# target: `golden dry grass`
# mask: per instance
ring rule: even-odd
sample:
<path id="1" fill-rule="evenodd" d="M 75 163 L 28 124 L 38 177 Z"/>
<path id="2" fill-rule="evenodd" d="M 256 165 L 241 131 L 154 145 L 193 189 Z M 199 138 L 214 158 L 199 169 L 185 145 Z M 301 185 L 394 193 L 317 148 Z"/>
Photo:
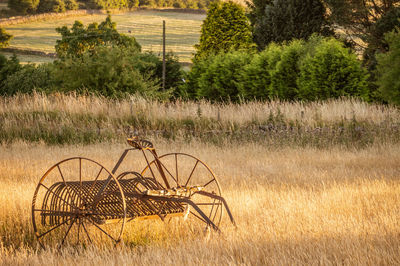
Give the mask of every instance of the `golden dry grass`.
<path id="1" fill-rule="evenodd" d="M 126 230 L 124 238 L 125 246 L 115 248 L 91 246 L 86 249 L 67 248 L 59 252 L 37 249 L 30 222 L 30 204 L 34 188 L 44 170 L 57 161 L 69 156 L 80 155 L 92 158 L 111 168 L 125 146 L 121 144 L 100 144 L 88 146 L 77 146 L 53 147 L 20 143 L 0 147 L 0 264 L 44 264 L 127 265 L 136 264 L 151 265 L 156 264 L 203 265 L 220 264 L 265 265 L 276 264 L 283 265 L 338 264 L 355 265 L 400 264 L 400 146 L 376 146 L 361 150 L 296 148 L 270 149 L 252 144 L 222 147 L 193 142 L 188 144 L 155 140 L 160 153 L 173 150 L 191 153 L 208 162 L 218 175 L 226 198 L 239 225 L 236 230 L 227 223 L 222 224 L 223 235 L 213 234 L 209 241 L 201 234 L 188 231 L 193 221 L 183 222 L 178 218 L 167 224 L 157 221 L 134 223 Z"/>
<path id="2" fill-rule="evenodd" d="M 200 116 L 206 118 L 228 123 L 242 125 L 254 120 L 261 121 L 267 119 L 269 114 L 279 112 L 289 121 L 299 121 L 302 125 L 315 126 L 319 123 L 334 123 L 350 119 L 378 124 L 388 121 L 395 124 L 400 122 L 400 111 L 397 107 L 365 102 L 355 99 L 336 99 L 320 102 L 283 102 L 279 101 L 257 102 L 250 102 L 242 104 L 229 103 L 225 104 L 214 104 L 207 101 L 193 102 L 176 101 L 175 103 L 144 99 L 140 97 L 132 96 L 128 99 L 112 100 L 102 97 L 58 94 L 50 95 L 36 93 L 32 95 L 23 94 L 12 97 L 0 97 L 0 115 L 28 113 L 55 112 L 66 114 L 79 115 L 85 114 L 104 117 L 104 119 L 117 119 L 122 117 L 143 115 L 152 123 L 160 119 L 171 120 L 194 119 Z M 11 115 L 9 123 L 13 123 Z"/>

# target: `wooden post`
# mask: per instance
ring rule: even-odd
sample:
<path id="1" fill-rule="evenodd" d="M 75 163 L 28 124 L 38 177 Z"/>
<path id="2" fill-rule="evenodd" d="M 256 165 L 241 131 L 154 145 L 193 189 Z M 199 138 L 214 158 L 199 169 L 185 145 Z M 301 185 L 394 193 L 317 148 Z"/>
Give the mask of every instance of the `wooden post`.
<path id="1" fill-rule="evenodd" d="M 166 36 L 165 32 L 166 28 L 165 20 L 163 20 L 163 57 L 162 80 L 162 89 L 165 90 L 165 85 L 166 73 L 166 69 L 165 52 L 165 42 Z"/>

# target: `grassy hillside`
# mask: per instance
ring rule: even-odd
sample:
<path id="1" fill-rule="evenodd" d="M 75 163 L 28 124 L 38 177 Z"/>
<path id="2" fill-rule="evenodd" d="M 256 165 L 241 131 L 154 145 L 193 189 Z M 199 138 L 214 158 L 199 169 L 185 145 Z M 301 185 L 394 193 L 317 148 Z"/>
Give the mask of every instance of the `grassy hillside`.
<path id="1" fill-rule="evenodd" d="M 134 36 L 142 46 L 144 51 L 152 51 L 158 54 L 162 51 L 162 21 L 166 20 L 166 39 L 167 51 L 172 51 L 179 55 L 181 62 L 189 62 L 194 51 L 194 45 L 199 41 L 201 23 L 205 16 L 204 14 L 198 14 L 178 12 L 148 11 L 136 11 L 127 13 L 115 14 L 111 17 L 117 24 L 118 31 L 125 34 Z M 82 21 L 85 25 L 94 22 L 100 22 L 104 20 L 107 15 L 89 15 L 91 16 L 69 17 L 55 20 L 32 22 L 24 24 L 10 25 L 5 29 L 15 37 L 11 42 L 10 47 L 15 48 L 37 50 L 48 52 L 55 52 L 54 47 L 57 39 L 61 37 L 55 30 L 55 28 L 65 25 L 71 26 L 76 19 Z"/>
<path id="2" fill-rule="evenodd" d="M 319 103 L 291 103 L 274 101 L 265 103 L 225 104 L 212 104 L 208 102 L 187 102 L 165 103 L 145 100 L 137 97 L 121 100 L 113 100 L 91 96 L 58 95 L 47 96 L 36 94 L 34 96 L 22 95 L 11 98 L 0 98 L 0 142 L 9 143 L 21 141 L 34 142 L 42 142 L 50 144 L 72 144 L 81 143 L 85 144 L 108 141 L 123 142 L 127 131 L 134 131 L 147 136 L 188 142 L 196 140 L 218 144 L 252 142 L 275 147 L 293 146 L 329 147 L 333 146 L 354 147 L 366 147 L 375 144 L 394 144 L 400 142 L 400 112 L 398 108 L 365 103 L 355 100 L 335 100 Z"/>
<path id="3" fill-rule="evenodd" d="M 38 249 L 32 230 L 30 214 L 34 189 L 43 172 L 56 162 L 64 158 L 77 155 L 93 158 L 109 168 L 113 166 L 126 144 L 104 144 L 85 146 L 52 147 L 23 143 L 0 147 L 0 265 L 39 265 L 48 264 L 71 265 L 219 265 L 338 265 L 398 265 L 400 248 L 400 180 L 400 145 L 390 145 L 355 151 L 348 151 L 339 149 L 287 148 L 272 150 L 262 146 L 246 143 L 221 147 L 194 142 L 189 145 L 178 143 L 166 143 L 161 139 L 153 139 L 160 154 L 171 151 L 181 151 L 196 155 L 210 165 L 219 178 L 225 196 L 239 227 L 235 229 L 227 223 L 221 224 L 222 234 L 212 234 L 209 240 L 200 232 L 191 231 L 197 220 L 191 216 L 185 223 L 180 217 L 164 223 L 159 220 L 130 222 L 125 230 L 122 245 L 116 248 L 99 245 L 90 245 L 79 248 L 68 248 L 58 251 L 51 249 Z M 132 159 L 132 170 L 140 170 L 134 159 L 140 155 L 137 151 Z"/>

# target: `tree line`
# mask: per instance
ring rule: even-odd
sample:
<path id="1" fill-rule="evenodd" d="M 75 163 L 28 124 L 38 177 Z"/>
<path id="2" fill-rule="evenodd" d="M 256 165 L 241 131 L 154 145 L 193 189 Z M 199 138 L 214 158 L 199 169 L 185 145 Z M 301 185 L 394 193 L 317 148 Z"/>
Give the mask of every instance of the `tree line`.
<path id="1" fill-rule="evenodd" d="M 44 13 L 52 12 L 61 13 L 69 10 L 86 9 L 102 9 L 106 10 L 113 9 L 131 9 L 139 7 L 170 7 L 181 8 L 202 9 L 207 8 L 209 4 L 212 0 L 8 0 L 8 5 L 9 9 L 7 12 L 13 15 L 22 15 Z"/>
<path id="2" fill-rule="evenodd" d="M 398 81 L 400 69 L 400 39 L 399 35 L 400 1 L 314 0 L 253 0 L 246 8 L 232 2 L 211 2 L 208 7 L 207 16 L 202 25 L 200 40 L 196 47 L 191 70 L 187 73 L 180 68 L 176 55 L 169 54 L 167 68 L 168 88 L 165 92 L 160 89 L 161 65 L 159 58 L 152 53 L 143 53 L 135 39 L 118 33 L 110 15 L 102 24 L 93 23 L 86 27 L 78 21 L 70 28 L 66 26 L 56 29 L 62 35 L 55 48 L 59 59 L 53 63 L 36 67 L 30 65 L 20 67 L 34 76 L 33 72 L 52 77 L 43 84 L 37 84 L 41 79 L 36 79 L 22 91 L 50 88 L 65 91 L 75 90 L 93 92 L 112 97 L 120 97 L 126 93 L 138 93 L 153 97 L 198 99 L 203 98 L 218 101 L 266 100 L 270 99 L 293 100 L 320 100 L 345 96 L 358 97 L 368 101 L 400 103 L 400 85 Z M 8 89 L 2 89 L 2 94 L 12 94 L 21 91 L 22 86 L 8 81 L 22 82 L 28 73 L 22 74 L 18 77 L 3 79 Z M 16 64 L 16 58 L 10 60 Z"/>

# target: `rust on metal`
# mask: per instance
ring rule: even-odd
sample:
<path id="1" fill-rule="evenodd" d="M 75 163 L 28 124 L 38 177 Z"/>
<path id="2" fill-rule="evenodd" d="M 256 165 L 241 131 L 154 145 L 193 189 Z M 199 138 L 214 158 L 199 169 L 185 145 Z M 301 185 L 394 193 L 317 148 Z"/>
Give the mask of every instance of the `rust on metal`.
<path id="1" fill-rule="evenodd" d="M 184 217 L 185 221 L 190 214 L 208 227 L 218 231 L 224 209 L 227 213 L 231 222 L 235 224 L 232 214 L 225 200 L 222 196 L 219 184 L 212 170 L 203 162 L 194 156 L 183 153 L 171 153 L 158 156 L 152 142 L 136 137 L 127 138 L 128 144 L 133 147 L 124 151 L 112 170 L 108 171 L 104 166 L 90 159 L 79 157 L 68 158 L 54 165 L 44 174 L 36 188 L 32 203 L 32 218 L 33 228 L 39 242 L 43 246 L 48 242 L 55 239 L 61 245 L 73 238 L 77 243 L 81 241 L 93 242 L 93 229 L 116 244 L 121 240 L 125 225 L 128 221 L 176 217 Z M 142 172 L 128 171 L 116 174 L 127 155 L 131 150 L 138 150 L 142 152 L 145 160 L 145 165 Z M 63 166 L 69 163 L 77 163 L 76 175 L 67 179 L 67 172 Z M 86 180 L 85 166 L 96 169 L 92 179 Z M 51 184 L 46 183 L 51 175 L 54 180 Z M 110 224 L 116 224 L 112 229 L 106 226 Z M 101 179 L 101 174 L 107 175 Z M 149 153 L 152 159 L 148 158 Z"/>

